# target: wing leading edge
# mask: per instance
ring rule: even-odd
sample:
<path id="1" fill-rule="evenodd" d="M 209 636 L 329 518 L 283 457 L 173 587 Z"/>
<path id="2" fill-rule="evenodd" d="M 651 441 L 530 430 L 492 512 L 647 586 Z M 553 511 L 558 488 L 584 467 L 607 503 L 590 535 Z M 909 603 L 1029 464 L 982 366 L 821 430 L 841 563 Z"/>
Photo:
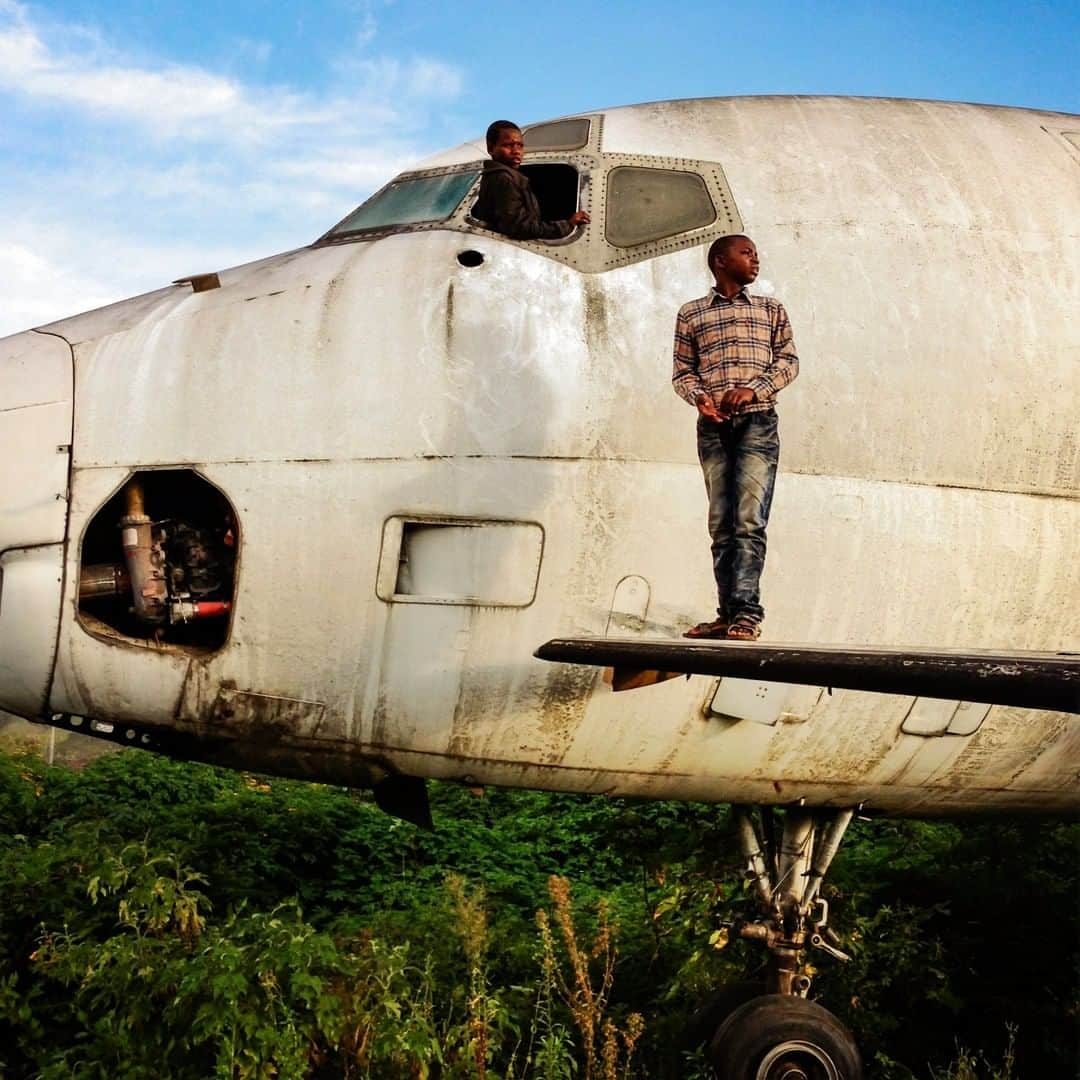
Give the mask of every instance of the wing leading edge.
<path id="1" fill-rule="evenodd" d="M 1063 652 L 1013 652 L 907 649 L 789 644 L 773 644 L 599 637 L 551 639 L 535 651 L 535 657 L 549 661 L 615 668 L 614 686 L 628 688 L 659 680 L 646 675 L 695 674 L 803 684 L 1080 713 L 1080 654 Z"/>

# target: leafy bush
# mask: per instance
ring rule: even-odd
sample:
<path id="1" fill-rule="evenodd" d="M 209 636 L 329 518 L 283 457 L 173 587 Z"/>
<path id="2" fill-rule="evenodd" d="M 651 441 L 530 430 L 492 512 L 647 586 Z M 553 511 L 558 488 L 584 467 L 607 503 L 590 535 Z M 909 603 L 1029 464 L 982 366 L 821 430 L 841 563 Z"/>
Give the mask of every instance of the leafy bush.
<path id="1" fill-rule="evenodd" d="M 729 815 L 720 807 L 497 791 L 480 798 L 452 785 L 431 785 L 436 832 L 426 833 L 382 815 L 366 796 L 330 787 L 260 778 L 128 751 L 100 758 L 81 771 L 47 767 L 30 755 L 0 757 L 0 1075 L 20 1078 L 417 1077 L 543 1078 L 708 1077 L 707 1066 L 683 1036 L 692 1015 L 717 987 L 761 976 L 764 952 L 726 935 L 747 894 Z M 815 995 L 854 1029 L 876 1080 L 1008 1080 L 1073 1074 L 1078 991 L 1066 951 L 1075 949 L 1077 826 L 1025 821 L 962 826 L 903 821 L 858 823 L 837 859 L 826 891 L 853 962 L 843 967 L 816 955 Z M 957 1046 L 995 1049 L 1016 1028 L 1000 1066 Z"/>

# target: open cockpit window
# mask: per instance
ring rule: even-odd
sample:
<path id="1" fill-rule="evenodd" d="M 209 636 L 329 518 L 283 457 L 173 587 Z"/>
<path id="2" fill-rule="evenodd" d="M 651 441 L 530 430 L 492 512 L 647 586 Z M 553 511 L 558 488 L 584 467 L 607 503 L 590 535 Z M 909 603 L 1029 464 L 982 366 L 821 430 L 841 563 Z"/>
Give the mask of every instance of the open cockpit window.
<path id="1" fill-rule="evenodd" d="M 325 239 L 339 239 L 353 234 L 407 225 L 445 220 L 455 211 L 479 175 L 477 170 L 471 169 L 467 171 L 395 181 L 378 192 L 327 233 Z"/>
<path id="2" fill-rule="evenodd" d="M 579 193 L 580 187 L 579 172 L 573 165 L 556 161 L 542 161 L 520 165 L 520 172 L 528 179 L 530 188 L 537 201 L 541 220 L 545 222 L 566 221 L 579 209 Z M 475 207 L 481 205 L 478 199 L 469 213 L 468 224 L 498 232 L 493 223 L 482 219 L 475 212 Z M 575 230 L 566 237 L 551 239 L 532 239 L 528 241 L 547 245 L 568 243 L 577 240 L 581 234 L 579 230 Z"/>
<path id="3" fill-rule="evenodd" d="M 573 166 L 562 163 L 523 164 L 520 170 L 529 180 L 531 188 L 539 203 L 542 219 L 548 221 L 565 220 L 578 210 L 579 173 Z"/>

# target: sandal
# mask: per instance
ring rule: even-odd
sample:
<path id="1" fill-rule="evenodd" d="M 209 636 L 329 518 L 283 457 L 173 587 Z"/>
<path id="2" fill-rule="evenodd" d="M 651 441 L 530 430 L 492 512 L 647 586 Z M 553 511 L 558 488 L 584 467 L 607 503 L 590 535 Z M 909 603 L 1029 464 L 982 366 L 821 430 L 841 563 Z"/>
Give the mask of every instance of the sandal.
<path id="1" fill-rule="evenodd" d="M 702 622 L 684 632 L 683 637 L 693 639 L 721 639 L 727 636 L 729 628 L 729 620 L 725 618 L 718 618 L 714 620 Z"/>
<path id="2" fill-rule="evenodd" d="M 728 640 L 752 641 L 758 639 L 761 633 L 761 623 L 745 616 L 737 616 L 732 622 L 728 629 L 727 636 Z"/>

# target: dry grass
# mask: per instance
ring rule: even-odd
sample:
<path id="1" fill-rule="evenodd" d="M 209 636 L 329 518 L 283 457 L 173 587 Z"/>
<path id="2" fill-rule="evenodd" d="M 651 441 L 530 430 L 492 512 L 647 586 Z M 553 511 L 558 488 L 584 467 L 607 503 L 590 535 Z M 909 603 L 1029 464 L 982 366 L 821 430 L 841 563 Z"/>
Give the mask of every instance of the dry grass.
<path id="1" fill-rule="evenodd" d="M 542 947 L 541 961 L 544 975 L 567 1006 L 580 1036 L 584 1080 L 619 1080 L 629 1077 L 633 1051 L 644 1029 L 644 1022 L 639 1013 L 630 1014 L 622 1030 L 606 1015 L 613 983 L 617 953 L 617 927 L 604 900 L 598 902 L 596 930 L 591 942 L 584 940 L 575 926 L 570 884 L 566 878 L 552 875 L 547 882 L 552 904 L 552 916 L 542 909 L 537 915 Z"/>

